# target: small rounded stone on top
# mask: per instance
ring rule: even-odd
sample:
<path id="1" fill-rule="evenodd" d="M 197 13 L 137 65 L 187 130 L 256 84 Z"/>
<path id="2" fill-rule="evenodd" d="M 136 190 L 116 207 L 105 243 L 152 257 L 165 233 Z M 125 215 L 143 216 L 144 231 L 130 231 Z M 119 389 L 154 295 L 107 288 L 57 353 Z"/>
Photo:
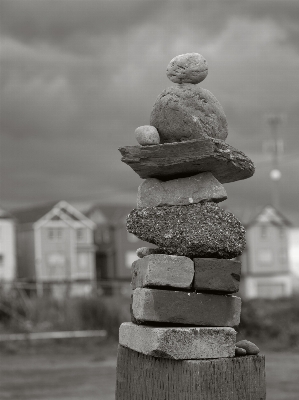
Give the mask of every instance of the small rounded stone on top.
<path id="1" fill-rule="evenodd" d="M 167 76 L 172 82 L 180 84 L 185 83 L 197 84 L 204 80 L 208 74 L 208 67 L 207 62 L 203 56 L 197 53 L 188 53 L 176 56 L 172 59 L 168 65 L 166 72 Z"/>
<path id="2" fill-rule="evenodd" d="M 144 125 L 146 126 L 141 126 L 136 129 L 135 132 L 136 138 L 139 144 L 143 146 L 151 145 L 155 145 L 160 143 L 160 138 L 159 134 L 157 130 L 154 126 L 148 125 Z"/>

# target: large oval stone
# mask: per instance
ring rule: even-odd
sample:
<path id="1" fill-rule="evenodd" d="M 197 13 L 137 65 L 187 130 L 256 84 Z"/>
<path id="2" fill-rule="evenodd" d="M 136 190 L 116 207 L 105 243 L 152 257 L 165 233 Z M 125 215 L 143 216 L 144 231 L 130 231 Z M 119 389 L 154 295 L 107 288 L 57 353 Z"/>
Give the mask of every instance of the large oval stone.
<path id="1" fill-rule="evenodd" d="M 160 143 L 180 142 L 199 138 L 205 136 L 225 140 L 228 134 L 227 120 L 225 114 L 221 105 L 211 92 L 196 85 L 190 84 L 184 84 L 165 89 L 158 97 L 153 108 L 150 119 L 150 125 L 155 126 L 160 134 Z"/>
<path id="2" fill-rule="evenodd" d="M 127 230 L 143 240 L 155 244 L 166 254 L 186 256 L 190 258 L 198 257 L 215 258 L 224 258 L 229 259 L 240 255 L 245 247 L 245 229 L 232 213 L 224 210 L 214 203 L 210 202 L 196 204 L 183 206 L 174 206 L 148 207 L 139 209 L 135 209 L 127 216 Z"/>

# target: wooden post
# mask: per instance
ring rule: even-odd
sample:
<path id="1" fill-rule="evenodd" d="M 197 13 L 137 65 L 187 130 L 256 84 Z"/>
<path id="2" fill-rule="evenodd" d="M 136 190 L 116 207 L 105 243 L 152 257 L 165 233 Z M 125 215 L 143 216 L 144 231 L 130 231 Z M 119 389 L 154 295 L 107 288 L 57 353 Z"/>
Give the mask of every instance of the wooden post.
<path id="1" fill-rule="evenodd" d="M 228 358 L 223 358 L 200 360 L 185 360 L 179 361 L 170 359 L 147 356 L 119 345 L 118 356 L 116 394 L 116 400 L 266 400 L 265 375 L 265 360 L 263 355 Z"/>

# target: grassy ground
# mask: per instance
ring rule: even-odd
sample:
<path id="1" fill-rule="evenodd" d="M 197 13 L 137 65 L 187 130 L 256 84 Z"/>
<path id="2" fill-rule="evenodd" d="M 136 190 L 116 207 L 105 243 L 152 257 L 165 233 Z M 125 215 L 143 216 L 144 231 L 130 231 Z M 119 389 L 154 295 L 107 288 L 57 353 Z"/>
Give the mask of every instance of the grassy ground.
<path id="1" fill-rule="evenodd" d="M 51 345 L 42 343 L 32 346 L 28 344 L 7 346 L 1 351 L 0 374 L 0 399 L 27 400 L 114 400 L 116 353 L 117 345 L 113 343 L 91 341 L 85 342 L 74 341 L 66 345 L 57 341 Z M 267 400 L 297 400 L 299 391 L 299 353 L 266 351 L 267 395 Z"/>

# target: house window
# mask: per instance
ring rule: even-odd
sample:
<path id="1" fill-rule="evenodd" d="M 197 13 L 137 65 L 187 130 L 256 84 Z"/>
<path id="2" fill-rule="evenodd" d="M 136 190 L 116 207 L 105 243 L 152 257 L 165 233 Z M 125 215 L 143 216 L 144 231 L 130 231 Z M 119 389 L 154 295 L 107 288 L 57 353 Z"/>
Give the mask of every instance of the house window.
<path id="1" fill-rule="evenodd" d="M 127 232 L 127 238 L 129 242 L 134 243 L 138 242 L 139 241 L 139 237 L 138 239 L 134 234 Z"/>
<path id="2" fill-rule="evenodd" d="M 266 238 L 267 236 L 267 227 L 266 225 L 262 225 L 261 228 L 261 238 Z"/>
<path id="3" fill-rule="evenodd" d="M 273 255 L 271 249 L 266 248 L 264 249 L 260 249 L 258 252 L 258 260 L 261 265 L 266 265 L 266 266 L 270 265 L 273 261 Z"/>
<path id="4" fill-rule="evenodd" d="M 55 279 L 56 278 L 63 277 L 65 274 L 65 268 L 66 262 L 65 255 L 61 253 L 50 253 L 47 258 L 47 262 L 49 274 L 49 276 Z"/>
<path id="5" fill-rule="evenodd" d="M 4 255 L 2 254 L 0 254 L 0 268 L 3 268 L 4 266 Z"/>
<path id="6" fill-rule="evenodd" d="M 87 232 L 85 228 L 80 228 L 76 230 L 76 237 L 78 242 L 86 242 L 87 236 Z"/>
<path id="7" fill-rule="evenodd" d="M 269 298 L 273 298 L 282 297 L 286 295 L 286 288 L 284 283 L 276 283 L 262 284 L 258 283 L 257 286 L 257 293 L 258 297 Z"/>
<path id="8" fill-rule="evenodd" d="M 87 253 L 78 253 L 77 256 L 77 267 L 78 271 L 84 271 L 88 270 L 89 264 L 89 254 Z"/>
<path id="9" fill-rule="evenodd" d="M 130 269 L 134 261 L 136 261 L 138 258 L 138 256 L 137 256 L 135 251 L 127 251 L 125 255 L 125 266 Z"/>
<path id="10" fill-rule="evenodd" d="M 48 239 L 51 241 L 58 242 L 62 240 L 62 229 L 60 228 L 49 228 L 48 231 Z"/>

